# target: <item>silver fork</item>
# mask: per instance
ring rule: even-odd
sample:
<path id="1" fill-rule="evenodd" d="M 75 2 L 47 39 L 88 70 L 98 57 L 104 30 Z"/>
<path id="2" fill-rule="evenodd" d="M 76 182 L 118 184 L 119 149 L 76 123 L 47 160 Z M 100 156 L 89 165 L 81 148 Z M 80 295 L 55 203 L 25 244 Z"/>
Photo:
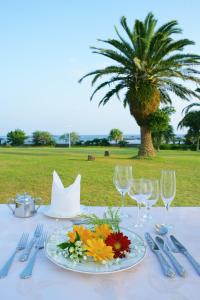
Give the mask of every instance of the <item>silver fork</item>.
<path id="1" fill-rule="evenodd" d="M 27 246 L 22 253 L 19 258 L 19 262 L 20 261 L 22 262 L 27 261 L 27 260 L 29 256 L 33 246 L 35 243 L 38 237 L 39 238 L 41 235 L 43 230 L 43 226 L 42 224 L 38 224 L 34 232 L 33 238 L 30 241 Z"/>
<path id="2" fill-rule="evenodd" d="M 20 278 L 25 279 L 26 279 L 32 276 L 33 269 L 35 262 L 38 251 L 44 248 L 45 243 L 47 238 L 47 232 L 46 232 L 42 234 L 42 235 L 38 240 L 35 245 L 35 250 L 31 257 L 30 258 L 26 266 L 20 275 Z"/>
<path id="3" fill-rule="evenodd" d="M 23 250 L 26 246 L 28 238 L 28 234 L 24 233 L 23 233 L 18 243 L 14 252 L 6 262 L 2 268 L 0 270 L 0 278 L 3 278 L 7 276 L 10 268 L 12 264 L 16 254 L 17 254 L 18 251 Z"/>

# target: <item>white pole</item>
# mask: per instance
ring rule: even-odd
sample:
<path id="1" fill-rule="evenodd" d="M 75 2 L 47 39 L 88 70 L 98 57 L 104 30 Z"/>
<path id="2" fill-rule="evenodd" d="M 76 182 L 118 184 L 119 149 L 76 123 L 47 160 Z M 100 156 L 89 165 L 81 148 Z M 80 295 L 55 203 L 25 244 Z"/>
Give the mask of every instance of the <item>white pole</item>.
<path id="1" fill-rule="evenodd" d="M 71 143 L 70 130 L 68 135 L 69 137 L 68 136 L 69 143 L 69 149 L 71 147 Z"/>

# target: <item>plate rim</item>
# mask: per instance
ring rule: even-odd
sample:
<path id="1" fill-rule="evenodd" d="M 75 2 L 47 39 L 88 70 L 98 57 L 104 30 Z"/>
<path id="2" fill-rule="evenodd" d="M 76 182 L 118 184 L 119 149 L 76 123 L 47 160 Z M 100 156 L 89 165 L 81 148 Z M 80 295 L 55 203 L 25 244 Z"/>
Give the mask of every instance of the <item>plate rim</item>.
<path id="1" fill-rule="evenodd" d="M 50 209 L 51 204 L 50 206 L 50 204 L 48 205 L 47 206 L 43 212 L 44 215 L 51 218 L 56 219 L 70 219 L 79 217 L 82 213 L 83 213 L 82 208 L 86 206 L 84 205 L 81 204 L 80 206 L 80 210 L 77 214 L 69 216 L 57 216 L 59 215 L 55 216 L 57 215 L 48 214 L 48 212 Z"/>
<path id="2" fill-rule="evenodd" d="M 46 241 L 44 251 L 45 249 L 45 255 L 51 262 L 65 270 L 68 270 L 77 273 L 83 274 L 98 275 L 105 275 L 117 273 L 128 270 L 136 266 L 142 262 L 146 256 L 147 252 L 147 247 L 145 243 L 144 244 L 144 253 L 142 257 L 135 263 L 132 265 L 121 269 L 109 271 L 91 272 L 93 271 L 83 271 L 68 267 L 66 267 L 56 261 L 51 257 L 49 255 L 47 251 L 47 245 L 51 235 L 50 235 Z M 144 241 L 141 236 L 133 231 L 128 229 L 124 227 L 120 227 L 134 234 L 138 237 L 143 241 Z M 68 229 L 74 226 L 71 226 L 66 229 Z"/>

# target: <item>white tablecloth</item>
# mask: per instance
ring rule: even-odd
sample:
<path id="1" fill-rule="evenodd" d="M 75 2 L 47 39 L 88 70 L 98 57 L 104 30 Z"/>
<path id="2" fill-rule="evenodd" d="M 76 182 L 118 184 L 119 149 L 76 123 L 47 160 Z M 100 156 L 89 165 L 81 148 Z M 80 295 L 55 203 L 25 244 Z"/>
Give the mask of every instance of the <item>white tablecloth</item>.
<path id="1" fill-rule="evenodd" d="M 186 259 L 180 254 L 176 255 L 179 260 L 185 267 L 188 273 L 187 278 L 181 278 L 177 276 L 173 279 L 166 278 L 162 273 L 159 265 L 155 256 L 148 248 L 147 254 L 144 260 L 137 266 L 127 271 L 109 275 L 90 275 L 80 274 L 64 270 L 51 263 L 45 256 L 43 251 L 40 251 L 38 255 L 32 278 L 24 280 L 20 279 L 19 274 L 25 264 L 20 262 L 16 258 L 8 275 L 5 279 L 0 279 L 0 299 L 5 300 L 56 300 L 63 299 L 75 300 L 79 299 L 84 300 L 129 300 L 199 300 L 200 298 L 200 278 Z M 58 221 L 45 217 L 42 213 L 42 209 L 34 217 L 27 219 L 14 218 L 6 205 L 0 205 L 0 268 L 5 261 L 14 249 L 22 231 L 33 231 L 37 223 L 43 223 L 50 232 L 67 223 L 66 220 Z M 175 224 L 174 232 L 179 239 L 188 246 L 194 256 L 200 261 L 200 208 L 185 207 L 183 208 L 171 208 L 170 215 L 170 219 L 171 223 Z M 163 218 L 164 212 L 164 208 L 154 208 L 152 211 L 156 222 L 161 222 Z M 152 225 L 148 225 L 141 232 L 134 230 L 142 235 L 147 231 L 153 233 Z M 134 220 L 136 213 L 136 208 L 130 208 L 129 210 L 132 214 Z M 93 212 L 100 212 L 105 208 L 95 207 Z"/>

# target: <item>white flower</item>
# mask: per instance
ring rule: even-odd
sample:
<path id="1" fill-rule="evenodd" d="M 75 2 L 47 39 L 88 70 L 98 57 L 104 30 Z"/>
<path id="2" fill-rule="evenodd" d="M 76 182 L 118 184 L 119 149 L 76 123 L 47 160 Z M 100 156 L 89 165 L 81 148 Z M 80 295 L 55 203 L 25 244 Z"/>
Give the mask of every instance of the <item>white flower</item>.
<path id="1" fill-rule="evenodd" d="M 81 251 L 82 253 L 83 248 L 81 247 L 75 247 L 75 251 L 77 252 Z"/>
<path id="2" fill-rule="evenodd" d="M 69 249 L 69 253 L 73 253 L 74 251 L 74 247 L 70 247 Z"/>
<path id="3" fill-rule="evenodd" d="M 79 241 L 79 240 L 75 242 L 75 246 L 80 247 L 82 245 L 82 241 Z"/>

